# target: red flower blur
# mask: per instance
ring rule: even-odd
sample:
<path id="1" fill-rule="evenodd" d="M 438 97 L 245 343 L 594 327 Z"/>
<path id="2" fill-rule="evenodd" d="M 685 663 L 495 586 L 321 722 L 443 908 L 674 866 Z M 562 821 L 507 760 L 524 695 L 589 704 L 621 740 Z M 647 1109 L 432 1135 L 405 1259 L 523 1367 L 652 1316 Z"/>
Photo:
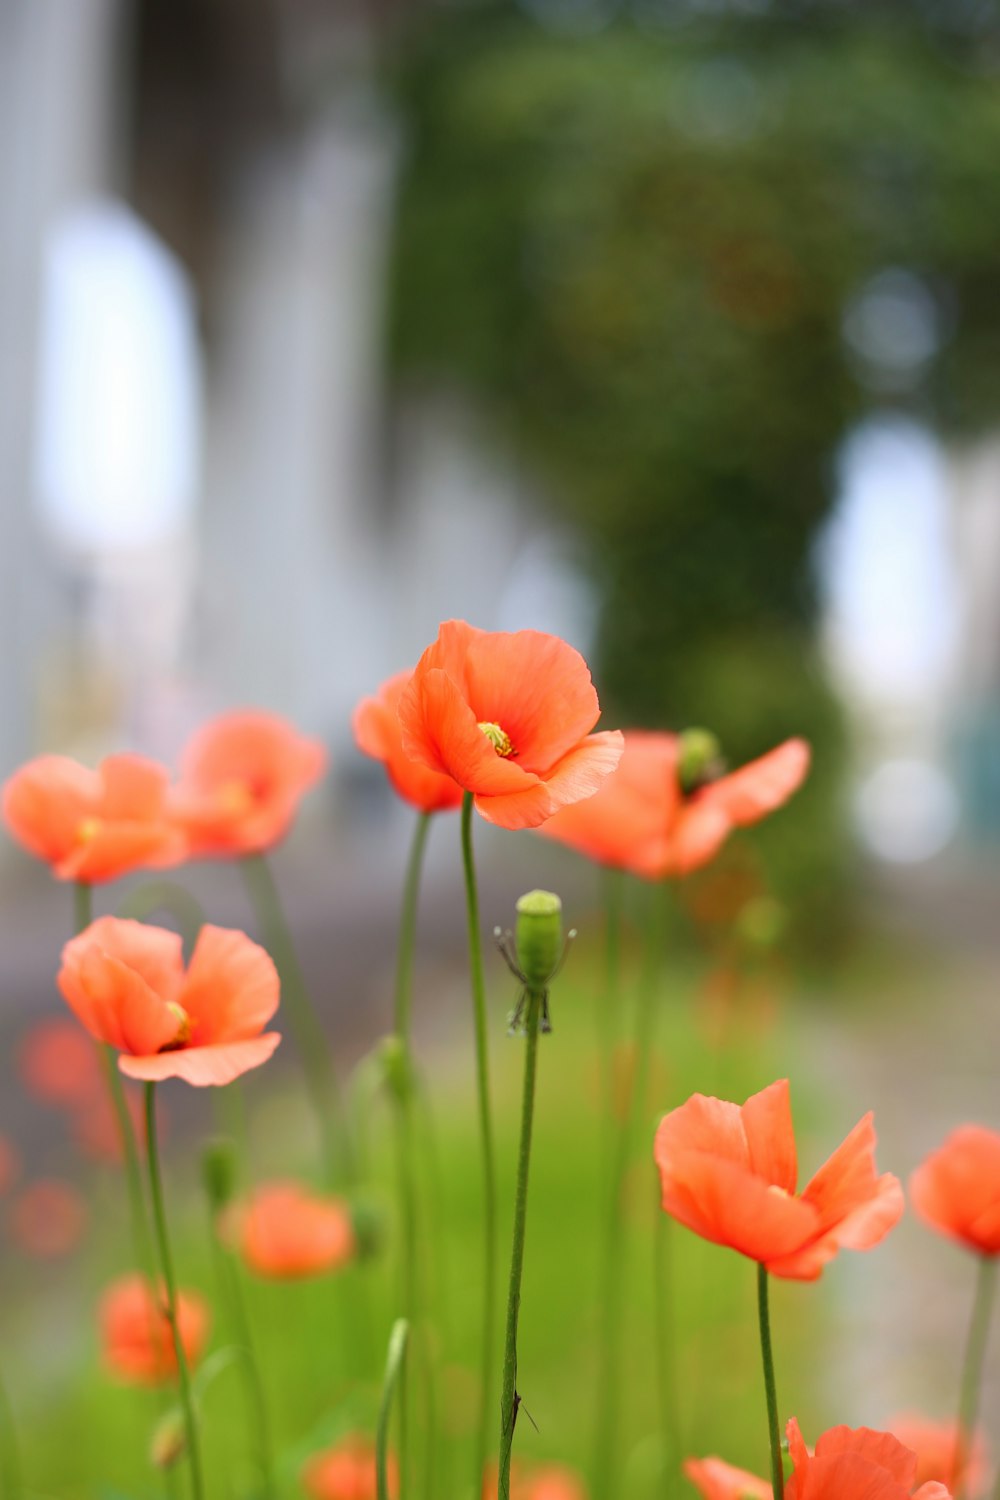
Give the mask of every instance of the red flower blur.
<path id="1" fill-rule="evenodd" d="M 112 880 L 135 870 L 166 868 L 186 858 L 187 843 L 170 818 L 167 810 L 168 771 L 158 763 L 135 754 L 119 754 L 105 758 L 95 772 L 64 756 L 44 755 L 26 763 L 5 782 L 2 795 L 3 815 L 10 833 L 26 850 L 49 863 L 56 878 L 91 884 Z"/>
<path id="2" fill-rule="evenodd" d="M 226 1213 L 225 1228 L 251 1269 L 262 1276 L 274 1279 L 301 1279 L 337 1269 L 352 1259 L 356 1248 L 352 1220 L 347 1206 L 339 1199 L 313 1193 L 295 1182 L 277 1182 L 259 1187 L 247 1201 Z"/>
<path id="3" fill-rule="evenodd" d="M 474 796 L 476 809 L 489 821 L 512 830 L 539 826 L 560 807 L 592 795 L 621 759 L 622 737 L 617 731 L 590 734 L 601 710 L 584 658 L 560 638 L 535 631 L 490 634 L 455 619 L 441 625 L 436 642 L 423 653 L 398 703 L 404 753 L 429 769 L 448 776 Z"/>
<path id="4" fill-rule="evenodd" d="M 715 1457 L 708 1457 L 703 1459 L 687 1459 L 683 1465 L 683 1470 L 704 1500 L 773 1500 L 773 1491 L 770 1483 L 747 1471 L 736 1468 Z"/>
<path id="5" fill-rule="evenodd" d="M 177 822 L 186 834 L 191 856 L 235 856 L 265 851 L 277 844 L 289 832 L 303 795 L 323 777 L 329 760 L 323 743 L 302 734 L 282 716 L 259 710 L 240 710 L 221 715 L 201 727 L 188 742 L 181 756 L 179 779 L 171 794 L 171 806 Z"/>
<path id="6" fill-rule="evenodd" d="M 377 1500 L 375 1446 L 365 1436 L 353 1435 L 343 1439 L 329 1449 L 313 1456 L 305 1466 L 302 1476 L 303 1485 L 310 1500 Z M 390 1455 L 387 1464 L 387 1474 L 390 1496 L 398 1495 L 398 1468 L 394 1457 Z"/>
<path id="7" fill-rule="evenodd" d="M 911 1205 L 918 1216 L 933 1228 L 979 1254 L 993 1256 L 1000 1253 L 1000 1134 L 979 1125 L 966 1124 L 953 1131 L 940 1148 L 930 1154 L 912 1174 L 909 1183 Z"/>
<path id="8" fill-rule="evenodd" d="M 16 1181 L 21 1172 L 21 1162 L 19 1153 L 14 1145 L 6 1135 L 0 1135 L 0 1195 L 7 1193 Z"/>
<path id="9" fill-rule="evenodd" d="M 194 1086 L 223 1085 L 269 1059 L 281 1039 L 276 1032 L 261 1033 L 279 1005 L 279 979 L 269 955 L 241 932 L 205 925 L 201 930 L 186 972 L 183 961 L 181 938 L 173 932 L 131 920 L 103 916 L 65 945 L 57 984 L 69 1005 L 90 1034 L 120 1051 L 119 1067 L 127 1076 L 150 1082 L 178 1076 Z"/>
<path id="10" fill-rule="evenodd" d="M 412 671 L 404 670 L 385 681 L 374 696 L 365 698 L 357 705 L 352 718 L 352 728 L 357 745 L 362 752 L 384 764 L 391 784 L 401 797 L 422 812 L 431 813 L 455 809 L 462 803 L 463 789 L 449 776 L 443 775 L 408 757 L 403 750 L 398 708 L 403 691 L 412 678 Z"/>
<path id="11" fill-rule="evenodd" d="M 990 1471 L 988 1446 L 982 1429 L 976 1429 L 970 1444 L 958 1443 L 958 1425 L 955 1420 L 933 1421 L 918 1414 L 904 1412 L 888 1424 L 894 1436 L 917 1455 L 916 1484 L 937 1480 L 951 1490 L 963 1492 L 975 1497 L 985 1493 Z"/>
<path id="12" fill-rule="evenodd" d="M 877 1175 L 874 1160 L 875 1137 L 871 1114 L 866 1115 L 796 1197 L 797 1161 L 787 1080 L 780 1080 L 747 1100 L 743 1106 L 697 1094 L 663 1118 L 656 1135 L 654 1155 L 660 1173 L 664 1211 L 706 1239 L 733 1248 L 782 1278 L 815 1280 L 841 1248 L 868 1249 L 878 1244 L 899 1219 L 904 1209 L 901 1185 L 892 1174 Z"/>
<path id="13" fill-rule="evenodd" d="M 734 829 L 756 823 L 783 805 L 800 786 L 808 769 L 810 752 L 805 740 L 791 739 L 743 768 L 684 793 L 678 772 L 681 737 L 667 733 L 629 729 L 624 735 L 624 752 L 618 767 L 592 796 L 556 812 L 539 831 L 597 862 L 654 880 L 685 875 L 711 861 Z"/>
<path id="14" fill-rule="evenodd" d="M 865 1428 L 853 1429 L 841 1426 L 830 1429 L 818 1439 L 813 1455 L 809 1453 L 794 1417 L 787 1425 L 789 1451 L 793 1465 L 793 1474 L 785 1489 L 786 1500 L 907 1500 L 912 1495 L 917 1500 L 951 1500 L 946 1486 L 935 1481 L 920 1484 L 916 1489 L 917 1455 L 890 1434 Z"/>
<path id="15" fill-rule="evenodd" d="M 71 1019 L 59 1018 L 39 1022 L 23 1036 L 19 1049 L 20 1074 L 25 1087 L 34 1097 L 51 1106 L 73 1110 L 88 1107 L 104 1095 L 99 1057 L 93 1043 Z"/>
<path id="16" fill-rule="evenodd" d="M 573 1471 L 558 1465 L 525 1466 L 515 1459 L 511 1466 L 509 1500 L 587 1500 L 587 1492 L 581 1479 Z M 487 1467 L 482 1488 L 482 1500 L 496 1500 L 498 1483 L 498 1466 L 494 1463 Z"/>
<path id="17" fill-rule="evenodd" d="M 102 1297 L 98 1312 L 100 1335 L 104 1361 L 109 1370 L 123 1382 L 152 1386 L 173 1382 L 177 1375 L 177 1364 L 172 1335 L 163 1298 L 154 1294 L 145 1278 L 137 1274 L 130 1274 L 112 1283 Z M 207 1306 L 198 1293 L 179 1290 L 177 1298 L 178 1327 L 187 1363 L 191 1368 L 199 1362 L 208 1336 L 210 1317 Z"/>
<path id="18" fill-rule="evenodd" d="M 44 1259 L 59 1259 L 70 1254 L 78 1248 L 86 1231 L 88 1216 L 85 1202 L 79 1191 L 68 1182 L 58 1179 L 37 1179 L 18 1193 L 11 1203 L 9 1222 L 10 1236 L 21 1251 L 33 1257 Z"/>

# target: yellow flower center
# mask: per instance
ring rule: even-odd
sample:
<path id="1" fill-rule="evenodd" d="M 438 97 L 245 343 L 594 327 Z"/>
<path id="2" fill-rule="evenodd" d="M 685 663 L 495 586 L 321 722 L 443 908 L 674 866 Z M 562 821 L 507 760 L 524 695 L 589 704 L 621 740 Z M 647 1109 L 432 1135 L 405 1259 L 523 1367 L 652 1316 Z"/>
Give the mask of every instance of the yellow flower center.
<path id="1" fill-rule="evenodd" d="M 82 843 L 89 843 L 94 839 L 101 829 L 101 820 L 94 816 L 83 819 L 76 829 L 77 840 Z"/>
<path id="2" fill-rule="evenodd" d="M 237 815 L 247 812 L 253 807 L 254 801 L 253 791 L 247 782 L 243 780 L 233 779 L 223 784 L 219 789 L 218 796 L 222 808 L 227 814 Z"/>
<path id="3" fill-rule="evenodd" d="M 492 722 L 479 721 L 478 726 L 489 741 L 498 755 L 504 758 L 512 756 L 514 752 L 510 738 L 500 725 Z"/>
<path id="4" fill-rule="evenodd" d="M 781 1197 L 790 1198 L 792 1195 L 785 1189 L 779 1185 L 775 1184 L 769 1184 L 767 1190 L 767 1191 Z"/>
<path id="5" fill-rule="evenodd" d="M 166 1052 L 183 1048 L 190 1042 L 192 1031 L 191 1018 L 181 1005 L 174 1001 L 166 1001 L 166 1008 L 177 1022 L 178 1028 L 173 1040 L 160 1047 L 160 1052 Z"/>

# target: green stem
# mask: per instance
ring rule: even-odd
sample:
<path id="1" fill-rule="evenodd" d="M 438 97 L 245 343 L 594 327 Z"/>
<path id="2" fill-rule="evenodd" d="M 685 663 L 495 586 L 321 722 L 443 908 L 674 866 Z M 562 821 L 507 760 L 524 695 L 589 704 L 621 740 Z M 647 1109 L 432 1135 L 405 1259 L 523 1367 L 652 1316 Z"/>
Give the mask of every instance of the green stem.
<path id="1" fill-rule="evenodd" d="M 966 1474 L 968 1450 L 973 1440 L 978 1416 L 983 1369 L 996 1286 L 997 1263 L 995 1257 L 984 1255 L 980 1257 L 972 1312 L 966 1340 L 962 1369 L 953 1470 L 954 1500 L 963 1500 L 966 1488 Z"/>
<path id="2" fill-rule="evenodd" d="M 414 1326 L 416 1315 L 418 1266 L 416 1174 L 413 1153 L 413 1131 L 412 1108 L 414 1074 L 411 1040 L 413 958 L 420 882 L 430 815 L 422 812 L 417 818 L 406 871 L 400 917 L 395 986 L 395 1035 L 400 1051 L 401 1074 L 393 1094 L 396 1144 L 397 1188 L 400 1232 L 399 1296 L 401 1316 Z M 400 1381 L 399 1404 L 399 1461 L 404 1495 L 409 1491 L 409 1389 L 408 1369 L 404 1366 Z"/>
<path id="3" fill-rule="evenodd" d="M 478 898 L 472 846 L 472 794 L 466 793 L 462 803 L 461 834 L 467 917 L 470 971 L 474 1016 L 477 1080 L 483 1185 L 484 1262 L 483 1266 L 480 1405 L 474 1447 L 473 1494 L 480 1494 L 488 1444 L 488 1431 L 493 1368 L 495 1287 L 496 1279 L 496 1201 L 494 1150 L 490 1103 L 487 1018 Z"/>
<path id="4" fill-rule="evenodd" d="M 667 1477 L 667 1490 L 675 1484 L 681 1457 L 681 1445 L 679 1425 L 677 1376 L 674 1357 L 676 1324 L 673 1314 L 673 1283 L 672 1220 L 661 1210 L 659 1176 L 657 1171 L 654 1241 L 653 1250 L 654 1294 L 657 1377 L 664 1472 Z"/>
<path id="5" fill-rule="evenodd" d="M 307 1088 L 319 1128 L 324 1163 L 328 1181 L 335 1182 L 340 1174 L 350 1183 L 355 1178 L 345 1120 L 327 1038 L 310 999 L 270 865 L 263 854 L 250 854 L 240 860 L 246 886 L 265 945 L 273 957 L 281 977 L 283 1013 L 286 1017 L 302 1062 Z"/>
<path id="6" fill-rule="evenodd" d="M 769 1314 L 769 1292 L 768 1273 L 763 1263 L 758 1263 L 757 1269 L 758 1287 L 758 1312 L 761 1348 L 768 1420 L 772 1488 L 774 1500 L 784 1500 L 784 1474 Z"/>
<path id="7" fill-rule="evenodd" d="M 252 1441 L 256 1449 L 261 1480 L 261 1495 L 264 1500 L 274 1500 L 276 1488 L 269 1418 L 239 1269 L 232 1254 L 220 1240 L 213 1224 L 212 1237 L 224 1297 L 228 1304 L 235 1336 L 242 1353 L 243 1386 Z"/>
<path id="8" fill-rule="evenodd" d="M 525 1065 L 522 1100 L 521 1128 L 516 1183 L 513 1236 L 507 1307 L 502 1381 L 498 1483 L 498 1500 L 509 1500 L 511 1459 L 517 1409 L 517 1339 L 526 1224 L 527 1201 L 536 1078 L 539 1022 L 543 995 L 532 990 L 528 996 Z"/>
<path id="9" fill-rule="evenodd" d="M 598 1397 L 595 1424 L 594 1487 L 595 1500 L 610 1500 L 615 1460 L 615 1444 L 620 1410 L 623 1270 L 626 1220 L 622 1200 L 638 1110 L 644 1105 L 648 1087 L 650 1059 L 654 1029 L 660 949 L 656 927 L 647 946 L 645 970 L 637 998 L 632 1040 L 634 1072 L 611 1148 L 612 1156 L 606 1219 L 600 1299 L 600 1325 L 598 1339 Z"/>
<path id="10" fill-rule="evenodd" d="M 606 870 L 604 879 L 605 901 L 605 981 L 597 996 L 598 1022 L 598 1040 L 600 1049 L 603 1080 L 603 1100 L 606 1119 L 613 1119 L 615 1088 L 615 1050 L 618 1026 L 620 985 L 621 981 L 621 941 L 624 886 L 622 872 L 618 870 Z"/>
<path id="11" fill-rule="evenodd" d="M 162 1186 L 157 1139 L 155 1105 L 155 1082 L 145 1084 L 145 1115 L 149 1177 L 157 1244 L 166 1295 L 166 1312 L 171 1331 L 177 1365 L 179 1389 L 184 1422 L 194 1500 L 203 1500 L 204 1494 L 196 1420 L 186 1356 L 178 1322 L 176 1285 L 170 1248 Z"/>
<path id="12" fill-rule="evenodd" d="M 376 1474 L 377 1500 L 390 1500 L 390 1491 L 388 1479 L 388 1441 L 393 1395 L 404 1364 L 409 1332 L 409 1326 L 405 1319 L 396 1319 L 391 1331 L 376 1430 Z"/>

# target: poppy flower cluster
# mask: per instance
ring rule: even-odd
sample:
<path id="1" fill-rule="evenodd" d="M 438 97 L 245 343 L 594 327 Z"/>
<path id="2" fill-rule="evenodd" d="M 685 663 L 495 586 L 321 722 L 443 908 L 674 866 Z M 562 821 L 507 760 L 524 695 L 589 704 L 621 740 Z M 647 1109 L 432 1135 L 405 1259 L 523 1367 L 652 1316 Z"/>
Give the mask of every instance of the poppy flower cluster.
<path id="1" fill-rule="evenodd" d="M 2 797 L 3 815 L 10 833 L 26 850 L 49 864 L 56 878 L 90 884 L 111 881 L 138 870 L 161 870 L 194 858 L 239 856 L 269 849 L 288 833 L 302 796 L 323 776 L 328 759 L 321 742 L 303 735 L 279 715 L 247 709 L 221 715 L 198 730 L 181 753 L 179 780 L 172 782 L 168 768 L 142 755 L 120 754 L 107 757 L 94 771 L 65 756 L 44 755 L 27 762 L 6 781 Z"/>

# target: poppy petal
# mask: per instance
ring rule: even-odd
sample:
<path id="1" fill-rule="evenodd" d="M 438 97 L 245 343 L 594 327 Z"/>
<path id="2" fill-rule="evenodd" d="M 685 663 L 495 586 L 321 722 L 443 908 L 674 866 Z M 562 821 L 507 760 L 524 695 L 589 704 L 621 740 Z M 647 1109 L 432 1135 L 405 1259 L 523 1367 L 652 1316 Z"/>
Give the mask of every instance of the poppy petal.
<path id="1" fill-rule="evenodd" d="M 435 771 L 448 775 L 466 790 L 478 795 L 494 796 L 523 791 L 539 784 L 539 777 L 519 766 L 514 758 L 499 756 L 480 728 L 478 720 L 452 679 L 438 668 L 421 673 L 416 672 L 401 696 L 399 714 L 404 752 Z"/>
<path id="2" fill-rule="evenodd" d="M 816 1237 L 819 1217 L 811 1206 L 752 1175 L 734 1163 L 698 1152 L 682 1153 L 673 1158 L 668 1169 L 661 1168 L 662 1205 L 665 1211 L 708 1240 L 731 1248 L 761 1263 L 790 1254 Z"/>
<path id="3" fill-rule="evenodd" d="M 280 1034 L 271 1032 L 251 1039 L 179 1049 L 143 1057 L 123 1054 L 118 1059 L 120 1071 L 128 1077 L 148 1082 L 157 1082 L 175 1076 L 196 1087 L 224 1085 L 268 1060 L 281 1040 Z"/>
<path id="4" fill-rule="evenodd" d="M 773 1491 L 770 1483 L 747 1471 L 731 1466 L 715 1456 L 702 1459 L 687 1459 L 683 1465 L 683 1471 L 705 1500 L 773 1500 Z"/>
<path id="5" fill-rule="evenodd" d="M 93 943 L 87 943 L 85 934 L 66 945 L 57 983 L 65 1000 L 87 1029 L 100 1041 L 127 1052 L 145 1053 L 154 1052 L 173 1041 L 178 1031 L 178 1020 L 140 974 Z"/>
<path id="6" fill-rule="evenodd" d="M 799 737 L 786 741 L 765 755 L 707 786 L 700 795 L 717 806 L 724 814 L 732 826 L 742 827 L 755 823 L 783 805 L 802 783 L 809 768 L 811 753 L 808 743 Z"/>
<path id="7" fill-rule="evenodd" d="M 134 753 L 122 753 L 106 757 L 100 765 L 99 772 L 103 792 L 101 816 L 114 820 L 151 820 L 161 817 L 169 779 L 167 769 L 156 762 Z"/>
<path id="8" fill-rule="evenodd" d="M 777 1186 L 789 1193 L 794 1193 L 797 1182 L 797 1166 L 796 1147 L 791 1113 L 789 1080 L 781 1079 L 749 1098 L 740 1110 L 748 1148 L 751 1169 L 766 1182 Z"/>
<path id="9" fill-rule="evenodd" d="M 191 1045 L 196 1048 L 224 1042 L 238 1042 L 256 1036 L 277 1010 L 280 996 L 280 982 L 276 967 L 266 951 L 240 931 L 220 928 L 207 924 L 201 928 L 179 999 L 192 1022 Z"/>
<path id="10" fill-rule="evenodd" d="M 600 715 L 599 701 L 587 665 L 580 653 L 559 637 L 532 630 L 509 633 L 475 632 L 468 645 L 465 678 L 469 703 L 476 719 L 499 723 L 509 736 L 519 759 L 544 776 L 593 728 Z"/>
<path id="11" fill-rule="evenodd" d="M 863 1427 L 854 1429 L 842 1425 L 826 1430 L 816 1442 L 815 1457 L 822 1458 L 845 1452 L 854 1452 L 887 1471 L 901 1484 L 910 1488 L 915 1481 L 917 1469 L 917 1456 L 913 1450 L 905 1446 L 892 1434 Z"/>
<path id="12" fill-rule="evenodd" d="M 596 792 L 618 763 L 622 752 L 623 742 L 620 731 L 603 731 L 588 737 L 561 759 L 545 781 L 538 782 L 513 795 L 496 795 L 476 798 L 476 808 L 486 820 L 512 830 L 537 827 L 562 806 L 588 798 Z"/>
<path id="13" fill-rule="evenodd" d="M 64 756 L 44 755 L 31 760 L 14 773 L 4 785 L 2 801 L 3 817 L 13 837 L 32 854 L 46 860 L 57 860 L 64 857 L 74 845 L 79 825 L 91 814 L 100 797 L 101 787 L 97 773 Z"/>

